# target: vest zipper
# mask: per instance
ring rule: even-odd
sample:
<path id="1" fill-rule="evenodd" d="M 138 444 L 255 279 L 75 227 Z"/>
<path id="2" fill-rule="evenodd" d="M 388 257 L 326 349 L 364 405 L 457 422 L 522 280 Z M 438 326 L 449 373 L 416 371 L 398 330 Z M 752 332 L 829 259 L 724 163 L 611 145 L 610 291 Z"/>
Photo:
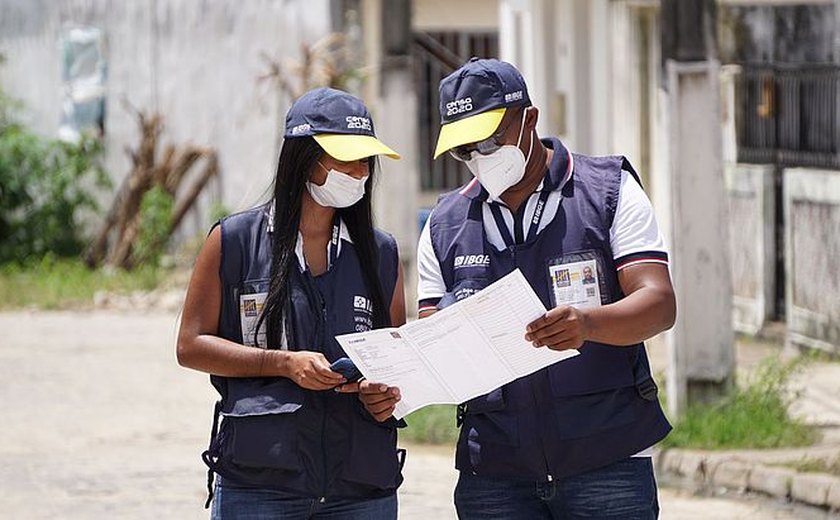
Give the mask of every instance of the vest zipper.
<path id="1" fill-rule="evenodd" d="M 310 298 L 315 300 L 320 312 L 319 324 L 316 325 L 317 329 L 316 340 L 319 344 L 322 353 L 324 353 L 326 336 L 325 332 L 327 315 L 325 303 L 312 273 L 307 268 L 306 275 L 307 284 Z M 327 450 L 326 433 L 327 411 L 328 399 L 323 395 L 317 395 L 322 404 L 321 446 L 322 462 L 321 495 L 319 502 L 324 503 L 326 499 L 327 489 Z"/>
<path id="2" fill-rule="evenodd" d="M 543 429 L 543 425 L 538 426 L 538 433 L 541 453 L 543 460 L 545 474 L 548 482 L 553 482 L 553 477 L 550 472 L 548 458 L 546 454 L 546 448 L 545 433 Z M 543 406 L 545 406 L 538 397 L 538 390 L 533 386 L 531 386 L 530 391 L 535 411 Z M 546 368 L 541 371 L 533 375 L 541 374 L 547 377 Z"/>
<path id="3" fill-rule="evenodd" d="M 323 403 L 322 428 L 321 433 L 322 455 L 322 494 L 320 502 L 324 504 L 327 491 L 327 445 L 325 436 L 327 417 L 327 410 L 328 400 L 324 396 Z"/>
<path id="4" fill-rule="evenodd" d="M 326 432 L 328 411 L 327 410 L 329 400 L 322 392 L 323 404 L 321 438 L 323 458 L 322 456 L 322 492 L 321 503 L 324 503 L 327 492 L 327 451 Z M 327 316 L 325 302 L 318 288 L 313 279 L 313 288 L 318 302 L 320 306 L 321 317 L 320 337 L 319 337 L 322 353 L 325 353 L 326 341 L 326 336 L 325 332 Z"/>

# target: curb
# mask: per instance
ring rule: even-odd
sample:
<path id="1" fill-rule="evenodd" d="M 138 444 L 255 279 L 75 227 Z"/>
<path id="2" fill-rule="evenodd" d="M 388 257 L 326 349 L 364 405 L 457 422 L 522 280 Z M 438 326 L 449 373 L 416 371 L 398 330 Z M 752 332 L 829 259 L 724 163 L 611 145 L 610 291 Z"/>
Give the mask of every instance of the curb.
<path id="1" fill-rule="evenodd" d="M 730 455 L 710 454 L 672 448 L 660 450 L 655 456 L 656 469 L 661 472 L 691 479 L 695 483 L 712 487 L 721 487 L 742 492 L 748 491 L 757 492 L 784 500 L 791 500 L 835 511 L 840 511 L 840 477 L 822 473 L 797 472 L 793 469 L 750 462 Z"/>

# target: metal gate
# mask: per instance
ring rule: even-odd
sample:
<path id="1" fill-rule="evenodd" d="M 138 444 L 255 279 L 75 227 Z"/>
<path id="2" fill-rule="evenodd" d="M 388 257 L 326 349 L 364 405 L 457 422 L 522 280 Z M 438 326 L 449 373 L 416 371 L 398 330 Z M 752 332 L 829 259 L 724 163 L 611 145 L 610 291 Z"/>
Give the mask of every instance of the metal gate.
<path id="1" fill-rule="evenodd" d="M 454 189 L 468 181 L 471 175 L 464 165 L 445 154 L 433 161 L 432 156 L 437 139 L 440 125 L 438 84 L 441 80 L 473 56 L 488 58 L 498 57 L 498 32 L 414 32 L 412 51 L 415 66 L 414 75 L 418 91 L 418 110 L 419 150 L 421 189 L 426 192 L 439 192 Z"/>

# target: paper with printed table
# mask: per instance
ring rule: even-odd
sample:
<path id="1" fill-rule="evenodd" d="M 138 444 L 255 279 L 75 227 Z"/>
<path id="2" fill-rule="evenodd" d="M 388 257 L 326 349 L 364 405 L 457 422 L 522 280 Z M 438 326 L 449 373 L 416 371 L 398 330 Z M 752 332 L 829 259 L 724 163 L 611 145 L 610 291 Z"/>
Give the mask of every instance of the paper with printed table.
<path id="1" fill-rule="evenodd" d="M 337 340 L 368 381 L 399 387 L 401 398 L 393 415 L 399 419 L 418 409 L 431 404 L 458 404 L 487 393 L 514 380 L 579 354 L 577 350 L 554 351 L 546 347 L 536 348 L 524 338 L 527 325 L 544 314 L 546 309 L 518 268 L 479 292 L 428 317 L 408 323 L 398 328 L 386 328 L 337 336 Z"/>

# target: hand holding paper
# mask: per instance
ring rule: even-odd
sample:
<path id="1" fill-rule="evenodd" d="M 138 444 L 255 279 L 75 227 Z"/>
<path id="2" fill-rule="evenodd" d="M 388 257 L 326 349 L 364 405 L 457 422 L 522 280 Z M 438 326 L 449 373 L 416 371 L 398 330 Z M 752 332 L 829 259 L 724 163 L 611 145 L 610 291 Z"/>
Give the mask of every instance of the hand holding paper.
<path id="1" fill-rule="evenodd" d="M 396 405 L 394 416 L 400 418 L 417 409 L 430 404 L 457 404 L 488 392 L 511 381 L 578 354 L 576 350 L 557 351 L 546 349 L 536 349 L 524 338 L 527 325 L 545 314 L 545 308 L 520 271 L 516 270 L 478 293 L 438 312 L 428 318 L 411 322 L 397 329 L 391 328 L 337 336 L 338 341 L 359 369 L 369 381 L 399 388 L 402 398 Z"/>

